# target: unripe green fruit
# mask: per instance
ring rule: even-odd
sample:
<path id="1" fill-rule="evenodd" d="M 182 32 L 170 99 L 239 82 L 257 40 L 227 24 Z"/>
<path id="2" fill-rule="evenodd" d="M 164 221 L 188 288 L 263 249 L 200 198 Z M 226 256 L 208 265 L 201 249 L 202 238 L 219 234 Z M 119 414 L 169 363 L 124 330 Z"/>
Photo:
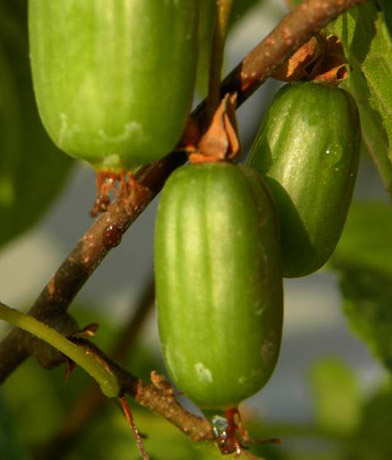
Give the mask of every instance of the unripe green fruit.
<path id="1" fill-rule="evenodd" d="M 35 92 L 42 121 L 54 142 L 63 150 L 75 158 L 86 160 L 98 169 L 126 169 L 159 159 L 174 148 L 182 133 L 189 113 L 193 94 L 197 56 L 197 34 L 198 0 L 175 1 L 170 0 L 29 0 L 29 22 L 31 57 Z"/>
<path id="2" fill-rule="evenodd" d="M 358 168 L 360 140 L 360 124 L 356 105 L 350 94 L 339 88 L 311 82 L 286 85 L 278 92 L 263 119 L 257 137 L 250 154 L 249 165 L 264 176 L 277 203 L 281 225 L 283 273 L 287 277 L 296 277 L 306 275 L 315 271 L 325 264 L 333 251 L 340 237 L 346 218 L 351 199 Z"/>
<path id="3" fill-rule="evenodd" d="M 249 168 L 219 163 L 185 166 L 175 171 L 164 186 L 158 212 L 155 235 L 155 270 L 160 338 L 167 368 L 173 380 L 184 393 L 203 409 L 219 410 L 235 407 L 244 399 L 259 391 L 270 378 L 278 357 L 282 330 L 282 288 L 278 226 L 273 202 L 262 178 Z"/>

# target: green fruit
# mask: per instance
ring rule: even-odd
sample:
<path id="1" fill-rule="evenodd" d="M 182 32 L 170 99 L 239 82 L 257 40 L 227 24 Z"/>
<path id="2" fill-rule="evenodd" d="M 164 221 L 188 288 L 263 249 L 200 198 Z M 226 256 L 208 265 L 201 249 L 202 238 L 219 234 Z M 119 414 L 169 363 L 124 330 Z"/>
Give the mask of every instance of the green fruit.
<path id="1" fill-rule="evenodd" d="M 264 176 L 276 200 L 280 217 L 284 276 L 291 277 L 304 276 L 317 270 L 328 260 L 340 237 L 346 218 L 351 199 L 359 162 L 360 128 L 358 113 L 355 102 L 347 92 L 338 88 L 310 82 L 287 85 L 279 91 L 263 119 L 255 142 L 251 151 L 249 165 Z"/>
<path id="2" fill-rule="evenodd" d="M 183 131 L 192 102 L 197 56 L 197 34 L 198 0 L 177 1 L 173 0 L 158 1 L 134 0 L 29 0 L 29 20 L 31 59 L 35 92 L 42 120 L 53 141 L 63 150 L 76 158 L 86 160 L 98 169 L 126 169 L 159 159 L 174 148 Z"/>
<path id="3" fill-rule="evenodd" d="M 220 163 L 185 166 L 175 171 L 164 187 L 157 217 L 155 236 L 155 270 L 160 337 L 166 366 L 173 380 L 184 393 L 203 409 L 225 409 L 235 407 L 244 399 L 261 389 L 270 377 L 278 358 L 282 325 L 282 287 L 278 233 L 278 225 L 272 200 L 261 177 L 249 168 Z"/>

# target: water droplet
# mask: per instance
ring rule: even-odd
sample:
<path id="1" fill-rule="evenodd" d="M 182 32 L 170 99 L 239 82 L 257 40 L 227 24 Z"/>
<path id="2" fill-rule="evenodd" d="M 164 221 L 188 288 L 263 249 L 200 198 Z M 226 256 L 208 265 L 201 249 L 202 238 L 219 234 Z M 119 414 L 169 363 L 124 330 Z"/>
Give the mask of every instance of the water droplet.
<path id="1" fill-rule="evenodd" d="M 115 225 L 109 224 L 111 225 L 106 226 L 103 232 L 102 238 L 104 246 L 109 250 L 119 245 L 120 244 L 123 233 L 120 228 Z"/>
<path id="2" fill-rule="evenodd" d="M 216 438 L 217 438 L 223 435 L 226 431 L 228 427 L 228 423 L 227 418 L 220 415 L 214 415 L 212 418 L 212 422 L 214 434 Z"/>
<path id="3" fill-rule="evenodd" d="M 325 150 L 325 153 L 324 158 L 326 162 L 329 166 L 333 166 L 337 164 L 342 158 L 343 154 L 343 149 L 340 143 L 337 142 L 333 142 L 329 144 Z"/>

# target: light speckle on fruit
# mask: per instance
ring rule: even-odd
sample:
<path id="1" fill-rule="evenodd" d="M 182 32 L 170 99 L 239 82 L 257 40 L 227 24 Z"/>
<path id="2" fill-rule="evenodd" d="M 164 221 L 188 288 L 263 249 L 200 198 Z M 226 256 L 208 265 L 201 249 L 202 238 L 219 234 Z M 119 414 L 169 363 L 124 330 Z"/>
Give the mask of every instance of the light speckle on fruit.
<path id="1" fill-rule="evenodd" d="M 60 113 L 60 119 L 61 121 L 59 134 L 58 139 L 58 143 L 61 148 L 67 129 L 68 123 L 67 115 L 64 113 Z"/>
<path id="2" fill-rule="evenodd" d="M 145 133 L 141 124 L 135 121 L 130 121 L 124 125 L 123 132 L 116 136 L 108 135 L 103 129 L 99 130 L 98 134 L 103 140 L 108 141 L 115 143 L 120 143 L 125 141 L 133 135 L 141 136 L 146 137 L 146 133 Z"/>
<path id="3" fill-rule="evenodd" d="M 212 382 L 213 380 L 212 374 L 210 370 L 204 364 L 200 362 L 199 362 L 195 364 L 194 367 L 198 375 L 200 380 L 203 381 L 208 382 Z"/>

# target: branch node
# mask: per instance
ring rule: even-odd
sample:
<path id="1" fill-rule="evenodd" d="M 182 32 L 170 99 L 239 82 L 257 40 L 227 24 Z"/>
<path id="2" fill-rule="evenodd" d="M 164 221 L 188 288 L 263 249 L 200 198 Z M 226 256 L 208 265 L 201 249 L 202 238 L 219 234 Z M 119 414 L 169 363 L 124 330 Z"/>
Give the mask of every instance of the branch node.
<path id="1" fill-rule="evenodd" d="M 171 384 L 166 380 L 165 376 L 161 375 L 160 375 L 154 370 L 153 370 L 150 375 L 151 381 L 153 385 L 156 389 L 160 391 L 164 394 L 168 396 L 174 396 L 174 390 Z"/>

